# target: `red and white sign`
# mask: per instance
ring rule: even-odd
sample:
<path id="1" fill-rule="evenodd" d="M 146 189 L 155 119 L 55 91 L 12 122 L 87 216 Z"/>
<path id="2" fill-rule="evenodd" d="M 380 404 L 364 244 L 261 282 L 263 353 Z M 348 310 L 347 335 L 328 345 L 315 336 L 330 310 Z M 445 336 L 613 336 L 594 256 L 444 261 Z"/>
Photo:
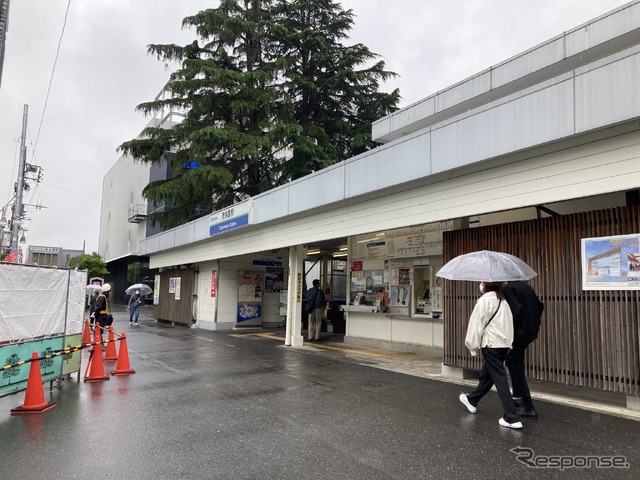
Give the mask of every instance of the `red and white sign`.
<path id="1" fill-rule="evenodd" d="M 211 298 L 215 298 L 216 297 L 217 285 L 217 270 L 213 270 L 212 272 L 211 289 Z"/>
<path id="2" fill-rule="evenodd" d="M 363 261 L 361 260 L 357 260 L 359 261 L 353 261 L 351 270 L 354 271 L 362 271 L 363 269 Z"/>

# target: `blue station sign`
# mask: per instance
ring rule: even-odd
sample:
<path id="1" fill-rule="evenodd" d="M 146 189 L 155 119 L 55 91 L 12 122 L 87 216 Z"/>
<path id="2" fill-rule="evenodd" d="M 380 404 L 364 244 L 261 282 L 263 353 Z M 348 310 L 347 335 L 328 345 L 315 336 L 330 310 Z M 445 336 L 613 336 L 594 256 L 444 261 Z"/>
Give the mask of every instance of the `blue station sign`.
<path id="1" fill-rule="evenodd" d="M 209 226 L 210 236 L 218 234 L 244 226 L 248 225 L 252 223 L 252 217 L 251 213 L 252 205 L 251 200 L 246 201 L 213 213 L 210 217 Z"/>

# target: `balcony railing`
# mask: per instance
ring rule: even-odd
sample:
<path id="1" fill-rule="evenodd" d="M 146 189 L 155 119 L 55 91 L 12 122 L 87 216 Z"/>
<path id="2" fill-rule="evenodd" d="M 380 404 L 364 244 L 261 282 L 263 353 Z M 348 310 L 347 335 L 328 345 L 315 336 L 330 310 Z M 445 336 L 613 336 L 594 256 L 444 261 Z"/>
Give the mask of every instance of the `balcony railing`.
<path id="1" fill-rule="evenodd" d="M 146 219 L 147 215 L 147 204 L 133 204 L 129 207 L 128 214 L 128 223 L 138 223 Z"/>

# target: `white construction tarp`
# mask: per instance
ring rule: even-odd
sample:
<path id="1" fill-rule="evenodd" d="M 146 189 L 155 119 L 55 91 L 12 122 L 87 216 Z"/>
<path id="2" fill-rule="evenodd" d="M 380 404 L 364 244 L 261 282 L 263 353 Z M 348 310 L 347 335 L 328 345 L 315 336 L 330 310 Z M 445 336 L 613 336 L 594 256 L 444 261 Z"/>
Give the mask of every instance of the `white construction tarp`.
<path id="1" fill-rule="evenodd" d="M 38 338 L 78 333 L 82 332 L 86 278 L 86 271 L 80 271 L 11 264 L 0 264 L 0 343 L 14 343 Z"/>
<path id="2" fill-rule="evenodd" d="M 69 285 L 67 301 L 67 306 L 66 327 L 65 334 L 69 335 L 78 333 L 82 333 L 84 316 L 85 312 L 86 298 L 87 272 L 81 271 L 69 270 Z"/>

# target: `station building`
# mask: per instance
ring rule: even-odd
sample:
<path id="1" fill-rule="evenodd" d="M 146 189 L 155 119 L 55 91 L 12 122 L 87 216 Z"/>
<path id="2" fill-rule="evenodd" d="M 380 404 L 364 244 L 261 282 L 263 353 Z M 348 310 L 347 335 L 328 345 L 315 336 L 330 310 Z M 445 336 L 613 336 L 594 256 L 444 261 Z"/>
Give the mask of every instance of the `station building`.
<path id="1" fill-rule="evenodd" d="M 443 373 L 451 375 L 480 367 L 480 360 L 470 356 L 464 346 L 465 327 L 479 293 L 477 283 L 441 281 L 435 274 L 444 263 L 459 254 L 485 249 L 508 252 L 522 258 L 539 273 L 531 282 L 546 306 L 539 338 L 527 352 L 527 373 L 531 378 L 626 395 L 628 405 L 638 407 L 640 372 L 639 290 L 623 261 L 617 278 L 600 282 L 585 270 L 598 254 L 611 261 L 608 251 L 623 244 L 622 259 L 640 252 L 640 42 L 640 2 L 632 2 L 585 23 L 373 123 L 372 138 L 382 144 L 378 148 L 174 229 L 140 240 L 139 255 L 149 256 L 150 268 L 157 269 L 154 314 L 157 319 L 213 330 L 280 325 L 286 317 L 286 345 L 301 346 L 305 265 L 317 263 L 320 280 L 333 306 L 345 319 L 345 342 L 415 351 L 436 346 L 443 350 Z"/>

